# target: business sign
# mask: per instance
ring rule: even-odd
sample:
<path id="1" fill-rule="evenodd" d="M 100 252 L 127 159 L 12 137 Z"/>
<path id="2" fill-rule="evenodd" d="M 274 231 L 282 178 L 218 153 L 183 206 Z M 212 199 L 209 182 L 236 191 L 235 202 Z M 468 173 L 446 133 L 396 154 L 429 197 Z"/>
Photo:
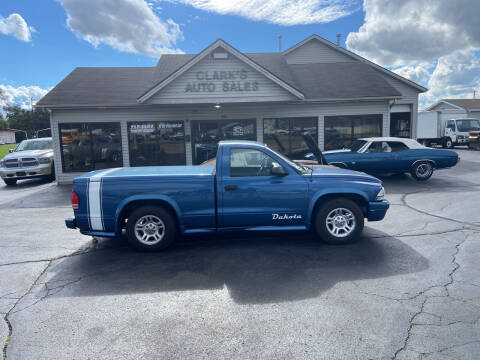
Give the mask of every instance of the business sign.
<path id="1" fill-rule="evenodd" d="M 247 70 L 230 70 L 226 71 L 197 71 L 195 74 L 196 81 L 187 83 L 185 89 L 185 93 L 192 92 L 254 92 L 259 90 L 259 83 L 256 81 L 250 81 Z"/>

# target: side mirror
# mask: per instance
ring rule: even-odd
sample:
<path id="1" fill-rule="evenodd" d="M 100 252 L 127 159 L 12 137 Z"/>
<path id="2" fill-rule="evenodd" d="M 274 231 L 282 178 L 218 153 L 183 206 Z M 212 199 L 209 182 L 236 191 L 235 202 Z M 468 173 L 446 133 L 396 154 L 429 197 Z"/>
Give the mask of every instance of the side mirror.
<path id="1" fill-rule="evenodd" d="M 13 153 L 14 151 L 14 149 L 9 149 L 9 153 Z"/>
<path id="2" fill-rule="evenodd" d="M 279 176 L 283 176 L 288 175 L 288 171 L 281 166 L 277 165 L 276 166 L 274 165 L 271 170 L 271 175 Z"/>

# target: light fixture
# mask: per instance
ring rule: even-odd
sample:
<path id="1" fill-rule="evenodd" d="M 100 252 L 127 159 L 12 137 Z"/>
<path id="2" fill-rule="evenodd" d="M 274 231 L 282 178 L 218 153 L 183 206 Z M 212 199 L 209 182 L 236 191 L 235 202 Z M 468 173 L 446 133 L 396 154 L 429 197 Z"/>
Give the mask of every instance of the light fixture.
<path id="1" fill-rule="evenodd" d="M 216 109 L 220 109 L 221 107 L 221 105 L 217 103 L 217 104 L 214 105 L 215 110 Z"/>

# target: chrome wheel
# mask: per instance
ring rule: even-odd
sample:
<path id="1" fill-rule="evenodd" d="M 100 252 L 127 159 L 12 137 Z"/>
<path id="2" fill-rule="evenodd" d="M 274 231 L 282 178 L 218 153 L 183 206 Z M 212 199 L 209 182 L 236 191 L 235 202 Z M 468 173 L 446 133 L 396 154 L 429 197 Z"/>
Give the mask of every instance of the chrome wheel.
<path id="1" fill-rule="evenodd" d="M 158 217 L 153 215 L 145 215 L 138 219 L 134 226 L 134 230 L 135 236 L 139 242 L 145 245 L 154 245 L 158 243 L 164 238 L 165 234 L 165 225 L 163 221 Z"/>
<path id="2" fill-rule="evenodd" d="M 352 233 L 355 229 L 356 222 L 354 214 L 349 209 L 343 208 L 338 208 L 329 212 L 326 218 L 326 227 L 330 234 L 336 237 L 346 237 Z"/>
<path id="3" fill-rule="evenodd" d="M 431 176 L 433 170 L 432 166 L 428 163 L 422 163 L 416 167 L 416 174 L 418 178 L 425 178 Z"/>

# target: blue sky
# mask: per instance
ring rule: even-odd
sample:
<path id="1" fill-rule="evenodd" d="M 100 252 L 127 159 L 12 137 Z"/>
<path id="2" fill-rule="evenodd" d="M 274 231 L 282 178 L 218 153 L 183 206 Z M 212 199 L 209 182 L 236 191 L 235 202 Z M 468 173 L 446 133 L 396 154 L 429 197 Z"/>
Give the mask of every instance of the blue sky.
<path id="1" fill-rule="evenodd" d="M 320 0 L 299 0 L 292 5 L 288 0 L 255 0 L 244 4 L 239 0 L 41 0 L 1 0 L 0 5 L 0 68 L 0 85 L 6 102 L 24 105 L 30 95 L 36 100 L 78 66 L 153 66 L 162 52 L 197 53 L 218 38 L 222 38 L 241 51 L 278 51 L 277 35 L 282 34 L 284 49 L 315 33 L 335 43 L 337 32 L 342 34 L 342 45 L 431 89 L 421 100 L 425 103 L 434 101 L 441 97 L 471 97 L 472 89 L 480 90 L 480 60 L 478 51 L 480 47 L 480 30 L 472 29 L 471 24 L 478 23 L 476 14 L 480 13 L 480 2 L 476 0 L 460 0 L 470 11 L 462 11 L 445 1 L 408 0 L 402 1 L 376 0 L 357 1 L 353 0 L 334 0 L 327 2 Z"/>

